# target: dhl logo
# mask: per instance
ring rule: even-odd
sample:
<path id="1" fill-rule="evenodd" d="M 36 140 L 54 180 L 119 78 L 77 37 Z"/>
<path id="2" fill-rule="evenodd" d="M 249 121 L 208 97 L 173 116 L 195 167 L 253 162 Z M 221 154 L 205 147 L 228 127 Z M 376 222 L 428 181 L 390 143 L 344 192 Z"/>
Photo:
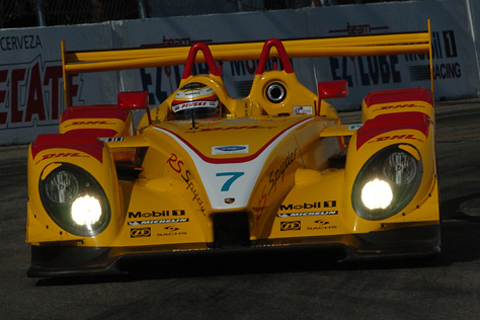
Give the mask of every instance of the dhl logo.
<path id="1" fill-rule="evenodd" d="M 67 158 L 84 157 L 88 157 L 77 152 L 70 152 L 64 153 L 60 152 L 62 153 L 52 153 L 43 155 L 40 160 L 35 163 L 37 164 L 42 161 L 55 158 Z"/>
<path id="2" fill-rule="evenodd" d="M 97 125 L 101 124 L 104 125 L 108 124 L 108 122 L 104 120 L 102 121 L 96 120 L 94 121 L 76 121 L 72 122 L 72 125 Z"/>
<path id="3" fill-rule="evenodd" d="M 77 126 L 89 126 L 108 125 L 116 125 L 116 122 L 109 121 L 105 120 L 86 120 L 82 121 L 73 121 L 69 123 L 63 123 L 64 127 Z"/>
<path id="4" fill-rule="evenodd" d="M 418 105 L 413 103 L 411 104 L 406 104 L 392 105 L 384 106 L 378 109 L 381 110 L 386 110 L 397 109 L 401 109 L 417 107 L 424 108 L 424 106 L 420 105 Z"/>
<path id="5" fill-rule="evenodd" d="M 384 136 L 375 138 L 375 140 L 368 142 L 370 143 L 383 142 L 387 141 L 404 140 L 412 140 L 416 141 L 423 142 L 423 140 L 419 139 L 412 134 L 402 134 L 404 135 L 400 135 Z"/>

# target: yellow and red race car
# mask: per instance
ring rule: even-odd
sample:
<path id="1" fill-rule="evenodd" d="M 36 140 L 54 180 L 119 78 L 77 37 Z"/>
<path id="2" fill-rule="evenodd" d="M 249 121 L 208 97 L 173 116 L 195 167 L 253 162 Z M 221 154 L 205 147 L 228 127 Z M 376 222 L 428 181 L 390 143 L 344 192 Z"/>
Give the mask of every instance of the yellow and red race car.
<path id="1" fill-rule="evenodd" d="M 122 272 L 119 261 L 147 255 L 181 252 L 309 246 L 341 249 L 344 259 L 417 256 L 438 253 L 440 249 L 440 234 L 437 175 L 436 171 L 434 101 L 431 90 L 419 88 L 372 92 L 362 102 L 362 122 L 357 125 L 341 125 L 337 111 L 324 99 L 347 96 L 346 81 L 319 82 L 316 94 L 297 81 L 290 59 L 298 57 L 429 53 L 431 49 L 429 32 L 335 39 L 269 40 L 264 43 L 212 44 L 197 43 L 191 47 L 85 52 L 63 52 L 64 83 L 66 110 L 61 117 L 59 134 L 40 135 L 30 146 L 28 158 L 28 209 L 26 241 L 31 244 L 32 258 L 28 276 L 47 277 Z M 68 74 L 172 65 L 186 63 L 178 89 L 159 106 L 150 111 L 147 92 L 119 92 L 116 105 L 69 106 Z M 233 99 L 226 91 L 218 61 L 259 59 L 250 94 L 242 99 Z M 197 63 L 207 63 L 209 74 L 192 75 L 192 67 Z M 135 129 L 131 110 L 142 110 L 146 112 Z M 277 59 L 274 70 L 266 70 L 267 61 L 273 57 Z"/>

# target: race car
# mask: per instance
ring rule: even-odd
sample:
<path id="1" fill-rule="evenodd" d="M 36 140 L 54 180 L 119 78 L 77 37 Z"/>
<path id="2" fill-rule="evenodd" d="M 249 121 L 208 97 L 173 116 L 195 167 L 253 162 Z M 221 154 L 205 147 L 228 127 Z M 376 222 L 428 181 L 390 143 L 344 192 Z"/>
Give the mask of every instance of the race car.
<path id="1" fill-rule="evenodd" d="M 362 102 L 362 123 L 342 125 L 337 111 L 326 99 L 345 97 L 348 93 L 347 82 L 342 80 L 319 82 L 316 94 L 298 81 L 291 62 L 292 58 L 324 56 L 431 53 L 430 26 L 426 32 L 345 38 L 287 40 L 269 39 L 265 43 L 195 44 L 190 47 L 128 49 L 90 52 L 68 52 L 62 44 L 65 108 L 61 117 L 58 134 L 42 134 L 30 145 L 28 157 L 28 203 L 26 241 L 31 244 L 31 264 L 27 274 L 32 277 L 48 277 L 103 274 L 123 272 L 120 262 L 146 256 L 188 254 L 194 251 L 213 252 L 219 250 L 263 250 L 300 247 L 335 248 L 342 252 L 342 260 L 425 256 L 440 253 L 440 232 L 438 186 L 435 155 L 435 126 L 433 88 L 397 88 L 369 93 Z M 179 87 L 158 106 L 150 109 L 147 91 L 119 92 L 117 105 L 69 106 L 69 74 L 174 65 L 185 63 Z M 233 99 L 226 90 L 219 61 L 259 59 L 249 95 Z M 206 63 L 209 70 L 206 74 L 193 74 L 192 69 L 196 63 Z M 143 110 L 144 115 L 137 125 L 131 113 Z"/>

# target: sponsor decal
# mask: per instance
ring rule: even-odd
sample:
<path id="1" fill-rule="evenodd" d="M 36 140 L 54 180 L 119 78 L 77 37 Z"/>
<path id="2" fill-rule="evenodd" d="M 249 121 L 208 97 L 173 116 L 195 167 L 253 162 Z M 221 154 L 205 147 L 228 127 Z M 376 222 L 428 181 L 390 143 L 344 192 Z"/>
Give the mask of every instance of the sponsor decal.
<path id="1" fill-rule="evenodd" d="M 80 154 L 81 153 L 75 152 L 68 152 L 64 153 L 54 153 L 43 155 L 42 158 L 35 163 L 36 164 L 40 163 L 42 161 L 54 158 L 77 158 L 81 157 L 88 158 L 88 156 Z"/>
<path id="2" fill-rule="evenodd" d="M 181 103 L 176 105 L 172 107 L 173 112 L 178 112 L 184 110 L 191 109 L 199 107 L 206 107 L 208 108 L 217 107 L 218 103 L 218 100 L 217 102 L 211 101 L 193 101 L 195 102 L 191 102 Z"/>
<path id="3" fill-rule="evenodd" d="M 360 129 L 363 125 L 364 124 L 358 124 L 354 125 L 350 125 L 348 126 L 348 130 L 356 130 Z"/>
<path id="4" fill-rule="evenodd" d="M 229 198 L 225 198 L 224 201 L 226 204 L 233 204 L 235 202 L 235 198 L 231 197 L 227 197 Z"/>
<path id="5" fill-rule="evenodd" d="M 130 237 L 133 238 L 146 237 L 150 237 L 151 235 L 151 228 L 134 228 L 130 229 Z"/>
<path id="6" fill-rule="evenodd" d="M 239 154 L 248 153 L 249 151 L 249 146 L 247 145 L 233 145 L 229 146 L 216 146 L 212 147 L 212 155 L 233 154 Z"/>
<path id="7" fill-rule="evenodd" d="M 182 231 L 178 231 L 180 230 L 180 228 L 172 226 L 168 226 L 164 228 L 165 232 L 158 233 L 157 236 L 161 237 L 164 236 L 172 236 L 187 235 L 187 232 Z"/>
<path id="8" fill-rule="evenodd" d="M 312 115 L 313 113 L 313 107 L 311 106 L 294 106 L 293 109 L 293 115 Z"/>
<path id="9" fill-rule="evenodd" d="M 315 226 L 312 227 L 310 226 L 305 229 L 310 230 L 322 230 L 331 229 L 335 229 L 338 227 L 330 224 L 330 222 L 322 220 L 318 220 L 316 221 L 315 222 Z"/>
<path id="10" fill-rule="evenodd" d="M 141 212 L 142 211 L 133 212 L 129 212 L 128 214 L 128 218 L 131 219 L 149 218 L 153 217 L 157 217 L 178 216 L 184 216 L 185 214 L 185 210 L 163 210 L 161 211 Z"/>
<path id="11" fill-rule="evenodd" d="M 334 200 L 330 200 L 328 201 L 320 201 L 309 203 L 303 202 L 305 203 L 295 204 L 290 204 L 284 205 L 283 203 L 280 207 L 280 211 L 287 210 L 306 210 L 313 209 L 328 208 L 332 208 L 336 207 L 336 201 Z"/>
<path id="12" fill-rule="evenodd" d="M 337 215 L 338 213 L 339 212 L 335 210 L 333 211 L 323 211 L 309 212 L 289 213 L 279 213 L 278 212 L 277 217 L 282 218 L 299 217 L 314 216 L 320 216 Z"/>
<path id="13" fill-rule="evenodd" d="M 184 223 L 189 221 L 189 219 L 187 218 L 180 218 L 178 219 L 172 219 L 152 220 L 132 221 L 127 222 L 130 227 L 131 226 L 149 225 L 156 224 L 160 224 L 179 223 Z"/>
<path id="14" fill-rule="evenodd" d="M 216 131 L 223 131 L 238 130 L 242 130 L 249 129 L 247 130 L 254 129 L 268 129 L 277 128 L 273 126 L 271 126 L 270 126 L 250 125 L 252 126 L 236 126 L 226 127 L 200 128 L 196 130 L 190 130 L 185 132 L 188 133 L 209 132 Z"/>
<path id="15" fill-rule="evenodd" d="M 405 104 L 393 105 L 383 106 L 377 110 L 385 110 L 398 109 L 413 108 L 411 107 L 426 108 L 423 106 L 412 103 L 410 104 Z"/>
<path id="16" fill-rule="evenodd" d="M 170 158 L 166 161 L 169 165 L 176 173 L 180 174 L 182 179 L 184 180 L 186 185 L 186 189 L 190 191 L 193 197 L 192 200 L 193 202 L 197 203 L 199 209 L 205 216 L 205 210 L 204 203 L 198 192 L 198 187 L 192 180 L 192 175 L 190 171 L 183 169 L 184 163 L 183 161 L 179 160 L 176 154 L 171 154 Z"/>
<path id="17" fill-rule="evenodd" d="M 412 134 L 407 134 L 409 135 L 404 134 L 402 135 L 394 135 L 384 136 L 378 137 L 368 143 L 384 142 L 386 141 L 405 140 L 412 140 L 416 141 L 423 142 L 423 140 L 417 138 Z"/>
<path id="18" fill-rule="evenodd" d="M 124 139 L 124 137 L 105 137 L 103 138 L 98 138 L 98 140 L 99 140 L 106 143 L 109 142 L 122 142 Z"/>
<path id="19" fill-rule="evenodd" d="M 283 182 L 286 169 L 294 162 L 296 158 L 297 148 L 296 148 L 291 152 L 289 151 L 287 155 L 280 165 L 277 169 L 271 171 L 269 175 L 270 189 L 268 193 L 269 196 L 271 192 L 272 192 L 272 190 L 276 191 L 276 186 L 278 181 L 281 179 L 281 182 Z"/>
<path id="20" fill-rule="evenodd" d="M 87 120 L 81 121 L 75 120 L 63 126 L 66 128 L 68 128 L 74 126 L 85 126 L 83 125 L 97 126 L 101 125 L 102 126 L 115 126 L 116 124 L 116 122 L 110 122 L 106 120 Z"/>
<path id="21" fill-rule="evenodd" d="M 280 223 L 280 230 L 282 231 L 286 231 L 301 230 L 301 221 L 284 221 Z"/>

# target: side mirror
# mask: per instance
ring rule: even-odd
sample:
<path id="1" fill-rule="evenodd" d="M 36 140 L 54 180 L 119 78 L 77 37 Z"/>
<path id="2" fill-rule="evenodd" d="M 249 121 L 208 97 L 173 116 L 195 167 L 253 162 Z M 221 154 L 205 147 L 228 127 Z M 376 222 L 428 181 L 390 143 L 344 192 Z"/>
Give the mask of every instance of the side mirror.
<path id="1" fill-rule="evenodd" d="M 119 92 L 117 96 L 118 104 L 121 108 L 129 110 L 146 110 L 148 117 L 149 124 L 152 123 L 150 114 L 149 109 L 149 104 L 148 93 L 145 91 L 132 91 L 130 92 Z"/>
<path id="2" fill-rule="evenodd" d="M 334 81 L 318 82 L 318 94 L 320 99 L 333 98 L 342 98 L 348 96 L 348 82 L 345 80 L 338 80 Z"/>

